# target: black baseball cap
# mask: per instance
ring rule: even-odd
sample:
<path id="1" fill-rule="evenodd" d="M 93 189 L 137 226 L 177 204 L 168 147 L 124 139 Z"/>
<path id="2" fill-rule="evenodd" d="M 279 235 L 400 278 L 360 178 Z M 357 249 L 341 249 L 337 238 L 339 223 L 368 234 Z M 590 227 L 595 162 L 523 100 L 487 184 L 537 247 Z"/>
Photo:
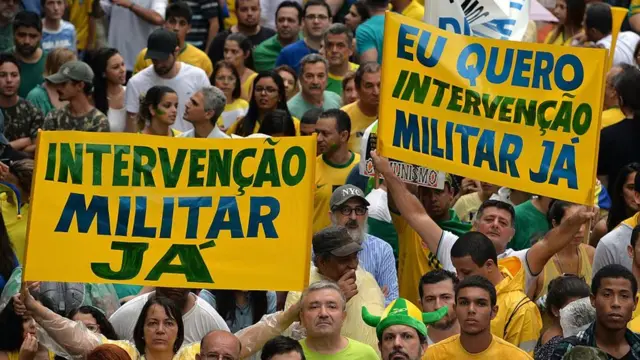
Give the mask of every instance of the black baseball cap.
<path id="1" fill-rule="evenodd" d="M 312 240 L 313 254 L 318 255 L 330 253 L 335 256 L 342 257 L 347 256 L 362 250 L 362 248 L 350 235 L 346 227 L 342 226 L 331 226 L 321 230 L 314 235 Z"/>
<path id="2" fill-rule="evenodd" d="M 170 55 L 174 53 L 178 43 L 177 35 L 173 32 L 160 27 L 154 31 L 149 35 L 147 45 L 147 51 L 144 59 L 159 60 L 166 60 Z"/>

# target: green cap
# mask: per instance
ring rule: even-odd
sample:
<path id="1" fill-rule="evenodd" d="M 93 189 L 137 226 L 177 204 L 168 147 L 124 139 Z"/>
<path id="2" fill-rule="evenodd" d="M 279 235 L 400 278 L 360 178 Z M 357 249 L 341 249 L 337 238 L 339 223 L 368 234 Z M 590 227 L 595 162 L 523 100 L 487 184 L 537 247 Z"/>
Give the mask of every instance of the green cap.
<path id="1" fill-rule="evenodd" d="M 389 304 L 381 316 L 376 316 L 369 313 L 365 306 L 362 307 L 362 317 L 364 322 L 368 325 L 376 328 L 376 333 L 379 340 L 380 340 L 385 329 L 394 325 L 404 325 L 415 329 L 420 334 L 427 338 L 427 326 L 440 320 L 448 313 L 448 307 L 444 306 L 434 312 L 424 313 L 415 305 L 406 299 L 398 298 Z"/>
<path id="2" fill-rule="evenodd" d="M 93 83 L 94 74 L 90 66 L 82 61 L 72 61 L 66 63 L 62 65 L 57 73 L 47 77 L 46 80 L 54 84 L 59 84 L 64 83 L 71 80 L 76 81 L 80 81 L 89 83 Z"/>

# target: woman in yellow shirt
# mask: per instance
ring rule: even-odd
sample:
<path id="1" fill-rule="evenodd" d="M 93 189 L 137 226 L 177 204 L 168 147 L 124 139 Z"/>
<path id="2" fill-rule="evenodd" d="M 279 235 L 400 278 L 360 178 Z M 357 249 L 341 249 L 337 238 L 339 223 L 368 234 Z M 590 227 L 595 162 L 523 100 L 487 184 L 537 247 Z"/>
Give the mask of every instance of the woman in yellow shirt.
<path id="1" fill-rule="evenodd" d="M 261 127 L 264 126 L 263 121 L 266 121 L 266 115 L 277 109 L 284 110 L 292 120 L 296 131 L 296 135 L 300 135 L 300 124 L 298 119 L 291 117 L 286 102 L 286 94 L 283 79 L 274 71 L 260 72 L 254 80 L 253 89 L 253 95 L 249 103 L 249 108 L 246 115 L 235 123 L 227 130 L 227 134 L 245 137 L 255 133 L 262 133 Z"/>
<path id="2" fill-rule="evenodd" d="M 169 127 L 174 124 L 177 115 L 178 99 L 177 93 L 169 87 L 165 86 L 154 86 L 149 89 L 141 102 L 140 109 L 138 116 L 138 121 L 139 133 L 144 134 L 166 136 L 176 136 L 181 133 Z"/>
<path id="3" fill-rule="evenodd" d="M 558 26 L 548 34 L 544 42 L 547 44 L 553 44 L 557 45 L 570 46 L 573 37 L 582 31 L 581 26 L 585 10 L 585 0 L 556 0 L 556 4 L 553 13 L 558 20 Z"/>
<path id="4" fill-rule="evenodd" d="M 223 91 L 227 101 L 224 110 L 219 119 L 217 125 L 224 132 L 241 117 L 245 115 L 250 104 L 245 100 L 241 98 L 241 84 L 238 72 L 231 62 L 222 60 L 215 65 L 211 79 L 211 83 Z"/>
<path id="5" fill-rule="evenodd" d="M 224 46 L 224 59 L 234 65 L 240 77 L 241 87 L 241 97 L 248 101 L 250 98 L 251 90 L 254 78 L 258 75 L 249 67 L 252 67 L 252 44 L 248 37 L 238 31 L 229 35 L 226 40 Z"/>

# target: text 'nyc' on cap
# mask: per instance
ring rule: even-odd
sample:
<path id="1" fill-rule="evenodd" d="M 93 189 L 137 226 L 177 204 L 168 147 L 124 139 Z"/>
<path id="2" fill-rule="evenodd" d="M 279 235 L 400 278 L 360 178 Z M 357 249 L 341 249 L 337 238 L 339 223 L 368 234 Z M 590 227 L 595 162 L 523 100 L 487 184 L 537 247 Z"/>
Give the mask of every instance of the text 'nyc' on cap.
<path id="1" fill-rule="evenodd" d="M 159 60 L 164 60 L 168 59 L 170 55 L 174 53 L 178 44 L 177 36 L 174 32 L 161 28 L 154 31 L 149 35 L 147 45 L 147 51 L 144 59 Z"/>
<path id="2" fill-rule="evenodd" d="M 82 61 L 71 61 L 62 65 L 57 73 L 47 77 L 46 80 L 54 84 L 59 84 L 64 83 L 68 81 L 80 81 L 88 83 L 93 83 L 94 74 L 90 66 Z"/>
<path id="3" fill-rule="evenodd" d="M 333 212 L 337 208 L 341 206 L 349 200 L 353 198 L 357 198 L 363 201 L 363 202 L 367 208 L 370 204 L 366 199 L 364 194 L 362 190 L 356 186 L 348 184 L 339 187 L 334 191 L 330 199 L 330 208 Z"/>

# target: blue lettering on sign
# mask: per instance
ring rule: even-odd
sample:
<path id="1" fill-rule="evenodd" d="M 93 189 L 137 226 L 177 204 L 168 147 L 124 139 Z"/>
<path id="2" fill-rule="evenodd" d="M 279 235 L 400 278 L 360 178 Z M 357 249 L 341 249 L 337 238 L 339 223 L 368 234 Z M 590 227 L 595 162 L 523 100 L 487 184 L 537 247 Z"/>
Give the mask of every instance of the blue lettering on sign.
<path id="1" fill-rule="evenodd" d="M 429 67 L 433 67 L 437 65 L 444 50 L 447 38 L 438 35 L 435 40 L 435 44 L 431 44 L 432 33 L 429 31 L 410 26 L 405 24 L 401 24 L 398 33 L 398 38 L 397 57 L 406 60 L 413 61 L 414 57 L 414 52 L 417 56 L 417 60 L 424 66 Z M 408 38 L 409 35 L 416 37 L 419 35 L 416 49 L 416 38 Z M 433 50 L 429 51 L 430 47 Z"/>
<path id="2" fill-rule="evenodd" d="M 465 17 L 462 29 L 460 23 L 456 18 L 450 17 L 441 17 L 437 20 L 439 20 L 439 28 L 443 30 L 453 32 L 457 34 L 469 36 L 471 35 L 471 31 L 470 26 Z"/>

